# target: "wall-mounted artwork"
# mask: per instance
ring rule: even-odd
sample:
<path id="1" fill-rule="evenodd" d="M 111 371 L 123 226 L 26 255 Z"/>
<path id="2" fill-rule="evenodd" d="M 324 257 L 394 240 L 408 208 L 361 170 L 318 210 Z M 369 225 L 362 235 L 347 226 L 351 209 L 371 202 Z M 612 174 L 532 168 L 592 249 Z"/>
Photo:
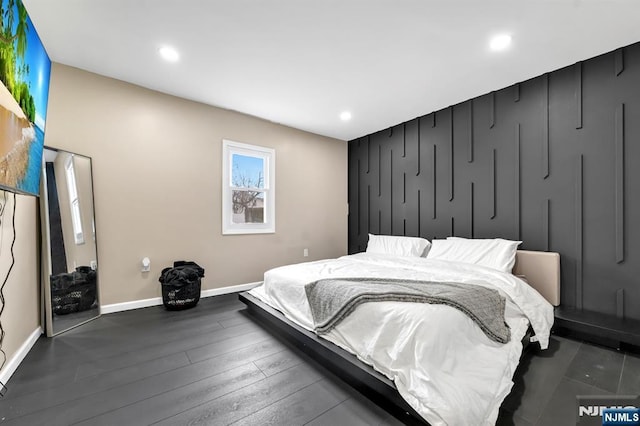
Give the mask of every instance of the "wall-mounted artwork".
<path id="1" fill-rule="evenodd" d="M 0 188 L 32 195 L 39 195 L 39 188 L 49 85 L 51 62 L 21 0 L 1 0 L 0 15 Z"/>

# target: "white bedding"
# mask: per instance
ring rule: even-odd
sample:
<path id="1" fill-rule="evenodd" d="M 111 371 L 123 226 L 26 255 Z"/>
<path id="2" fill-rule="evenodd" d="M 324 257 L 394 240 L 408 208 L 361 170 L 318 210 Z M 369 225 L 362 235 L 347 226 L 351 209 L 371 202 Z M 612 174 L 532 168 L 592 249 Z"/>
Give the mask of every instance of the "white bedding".
<path id="1" fill-rule="evenodd" d="M 322 278 L 333 277 L 376 277 L 475 284 L 497 289 L 506 299 L 505 319 L 511 329 L 511 341 L 504 345 L 489 339 L 472 320 L 463 313 L 449 306 L 398 302 L 364 303 L 323 337 L 350 352 L 391 379 L 404 399 L 432 425 L 478 425 L 495 424 L 501 403 L 511 389 L 513 376 L 522 351 L 521 341 L 530 323 L 543 349 L 547 347 L 553 316 L 553 307 L 530 286 L 513 275 L 482 266 L 421 258 L 361 253 L 337 259 L 298 264 L 273 269 L 265 273 L 263 285 L 252 290 L 252 294 L 282 312 L 290 319 L 309 330 L 313 330 L 313 322 L 304 290 L 304 285 Z"/>

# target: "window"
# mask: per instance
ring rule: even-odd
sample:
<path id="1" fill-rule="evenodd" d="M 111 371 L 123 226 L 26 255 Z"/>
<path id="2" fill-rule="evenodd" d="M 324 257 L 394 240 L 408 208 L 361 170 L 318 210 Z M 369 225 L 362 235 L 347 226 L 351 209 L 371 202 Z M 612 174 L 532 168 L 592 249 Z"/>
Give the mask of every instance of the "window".
<path id="1" fill-rule="evenodd" d="M 272 149 L 225 140 L 223 140 L 223 197 L 222 228 L 224 234 L 275 233 L 275 151 Z"/>
<path id="2" fill-rule="evenodd" d="M 66 173 L 67 188 L 68 190 L 72 224 L 73 228 L 75 241 L 76 245 L 84 244 L 84 239 L 78 195 L 74 165 L 73 160 L 73 156 L 70 156 L 65 167 Z"/>

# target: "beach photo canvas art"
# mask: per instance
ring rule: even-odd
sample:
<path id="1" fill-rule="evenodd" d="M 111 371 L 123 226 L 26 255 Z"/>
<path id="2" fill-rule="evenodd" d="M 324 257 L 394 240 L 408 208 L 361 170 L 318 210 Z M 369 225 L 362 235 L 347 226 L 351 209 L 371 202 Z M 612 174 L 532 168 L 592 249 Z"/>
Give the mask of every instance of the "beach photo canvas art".
<path id="1" fill-rule="evenodd" d="M 1 0 L 0 15 L 0 188 L 26 194 L 39 195 L 42 154 L 43 149 L 51 63 L 24 5 L 20 0 Z"/>

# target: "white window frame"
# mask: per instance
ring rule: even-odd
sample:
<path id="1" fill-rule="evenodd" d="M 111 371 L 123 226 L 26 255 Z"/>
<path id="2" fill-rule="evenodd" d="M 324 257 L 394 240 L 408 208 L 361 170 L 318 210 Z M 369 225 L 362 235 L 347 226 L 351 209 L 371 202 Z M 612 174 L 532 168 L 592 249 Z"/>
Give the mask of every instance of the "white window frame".
<path id="1" fill-rule="evenodd" d="M 275 233 L 275 191 L 275 153 L 274 149 L 223 139 L 222 168 L 222 235 L 247 234 Z M 233 173 L 232 162 L 233 154 L 262 158 L 264 162 L 264 187 L 255 189 L 264 192 L 264 223 L 233 223 L 233 214 L 232 191 L 237 188 L 233 186 L 232 177 Z"/>
<path id="2" fill-rule="evenodd" d="M 85 244 L 79 200 L 77 188 L 77 183 L 74 164 L 73 155 L 68 158 L 65 168 L 67 185 L 71 215 L 71 220 L 73 229 L 75 245 Z"/>

